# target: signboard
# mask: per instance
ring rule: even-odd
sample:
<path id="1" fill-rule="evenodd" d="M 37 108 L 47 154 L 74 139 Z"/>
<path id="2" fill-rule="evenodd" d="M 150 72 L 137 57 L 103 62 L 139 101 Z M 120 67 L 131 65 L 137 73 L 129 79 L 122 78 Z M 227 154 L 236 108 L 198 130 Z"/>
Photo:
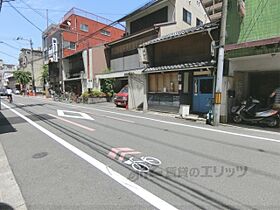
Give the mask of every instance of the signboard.
<path id="1" fill-rule="evenodd" d="M 88 89 L 92 89 L 93 87 L 93 80 L 89 79 L 87 81 L 87 87 Z"/>
<path id="2" fill-rule="evenodd" d="M 147 50 L 144 46 L 144 48 L 138 48 L 138 52 L 140 61 L 142 63 L 148 63 L 148 57 Z"/>

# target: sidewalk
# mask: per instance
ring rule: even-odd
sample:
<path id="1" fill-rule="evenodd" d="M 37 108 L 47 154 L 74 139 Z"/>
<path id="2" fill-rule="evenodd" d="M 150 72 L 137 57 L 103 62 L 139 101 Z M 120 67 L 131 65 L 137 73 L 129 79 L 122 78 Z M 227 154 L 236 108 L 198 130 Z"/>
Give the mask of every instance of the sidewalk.
<path id="1" fill-rule="evenodd" d="M 1 143 L 0 144 L 0 195 L 0 209 L 7 210 L 27 210 L 25 203 L 18 185 L 16 182 L 15 178 L 11 169 L 8 162 L 5 152 Z"/>

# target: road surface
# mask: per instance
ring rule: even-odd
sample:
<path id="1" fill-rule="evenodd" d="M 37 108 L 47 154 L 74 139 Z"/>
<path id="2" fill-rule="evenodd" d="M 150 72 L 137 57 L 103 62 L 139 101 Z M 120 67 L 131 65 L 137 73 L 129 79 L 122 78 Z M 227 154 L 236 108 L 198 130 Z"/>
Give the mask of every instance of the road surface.
<path id="1" fill-rule="evenodd" d="M 162 209 L 280 209 L 280 169 L 279 165 L 280 157 L 280 133 L 242 128 L 221 126 L 217 128 L 199 123 L 194 123 L 161 115 L 129 111 L 104 104 L 95 105 L 67 104 L 41 98 L 16 96 L 13 105 L 2 99 L 2 108 L 0 116 L 0 141 L 5 151 L 9 163 L 28 209 Z"/>

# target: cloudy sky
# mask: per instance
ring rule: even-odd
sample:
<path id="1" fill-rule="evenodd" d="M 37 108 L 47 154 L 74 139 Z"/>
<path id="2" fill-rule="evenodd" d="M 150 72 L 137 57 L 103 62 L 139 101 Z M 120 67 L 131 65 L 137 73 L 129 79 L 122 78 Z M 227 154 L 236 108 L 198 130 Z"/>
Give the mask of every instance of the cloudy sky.
<path id="1" fill-rule="evenodd" d="M 32 39 L 34 43 L 34 48 L 41 47 L 41 30 L 45 30 L 47 25 L 46 11 L 48 10 L 49 19 L 49 23 L 56 23 L 60 21 L 65 13 L 73 7 L 79 8 L 95 14 L 109 19 L 113 21 L 127 14 L 150 0 L 71 0 L 16 0 L 10 3 L 16 8 L 11 7 L 8 3 L 4 3 L 0 16 L 0 59 L 3 59 L 5 63 L 16 64 L 19 62 L 17 60 L 20 48 L 28 48 L 29 46 L 28 41 L 17 41 L 16 38 L 21 37 L 25 39 Z M 35 27 L 25 19 L 21 15 L 17 13 L 15 9 L 16 9 L 35 25 Z"/>

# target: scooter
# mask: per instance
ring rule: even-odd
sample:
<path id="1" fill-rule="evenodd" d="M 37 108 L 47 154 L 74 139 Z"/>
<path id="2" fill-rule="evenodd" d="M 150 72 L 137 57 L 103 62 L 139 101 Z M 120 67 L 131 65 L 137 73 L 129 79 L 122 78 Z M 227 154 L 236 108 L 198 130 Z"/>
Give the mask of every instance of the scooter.
<path id="1" fill-rule="evenodd" d="M 280 119 L 280 115 L 279 111 L 268 108 L 262 110 L 257 108 L 260 103 L 261 102 L 251 97 L 249 99 L 242 102 L 240 106 L 238 106 L 232 107 L 231 111 L 232 117 L 233 122 L 237 123 L 248 122 L 246 123 L 264 124 L 268 126 L 269 127 L 279 127 Z"/>

